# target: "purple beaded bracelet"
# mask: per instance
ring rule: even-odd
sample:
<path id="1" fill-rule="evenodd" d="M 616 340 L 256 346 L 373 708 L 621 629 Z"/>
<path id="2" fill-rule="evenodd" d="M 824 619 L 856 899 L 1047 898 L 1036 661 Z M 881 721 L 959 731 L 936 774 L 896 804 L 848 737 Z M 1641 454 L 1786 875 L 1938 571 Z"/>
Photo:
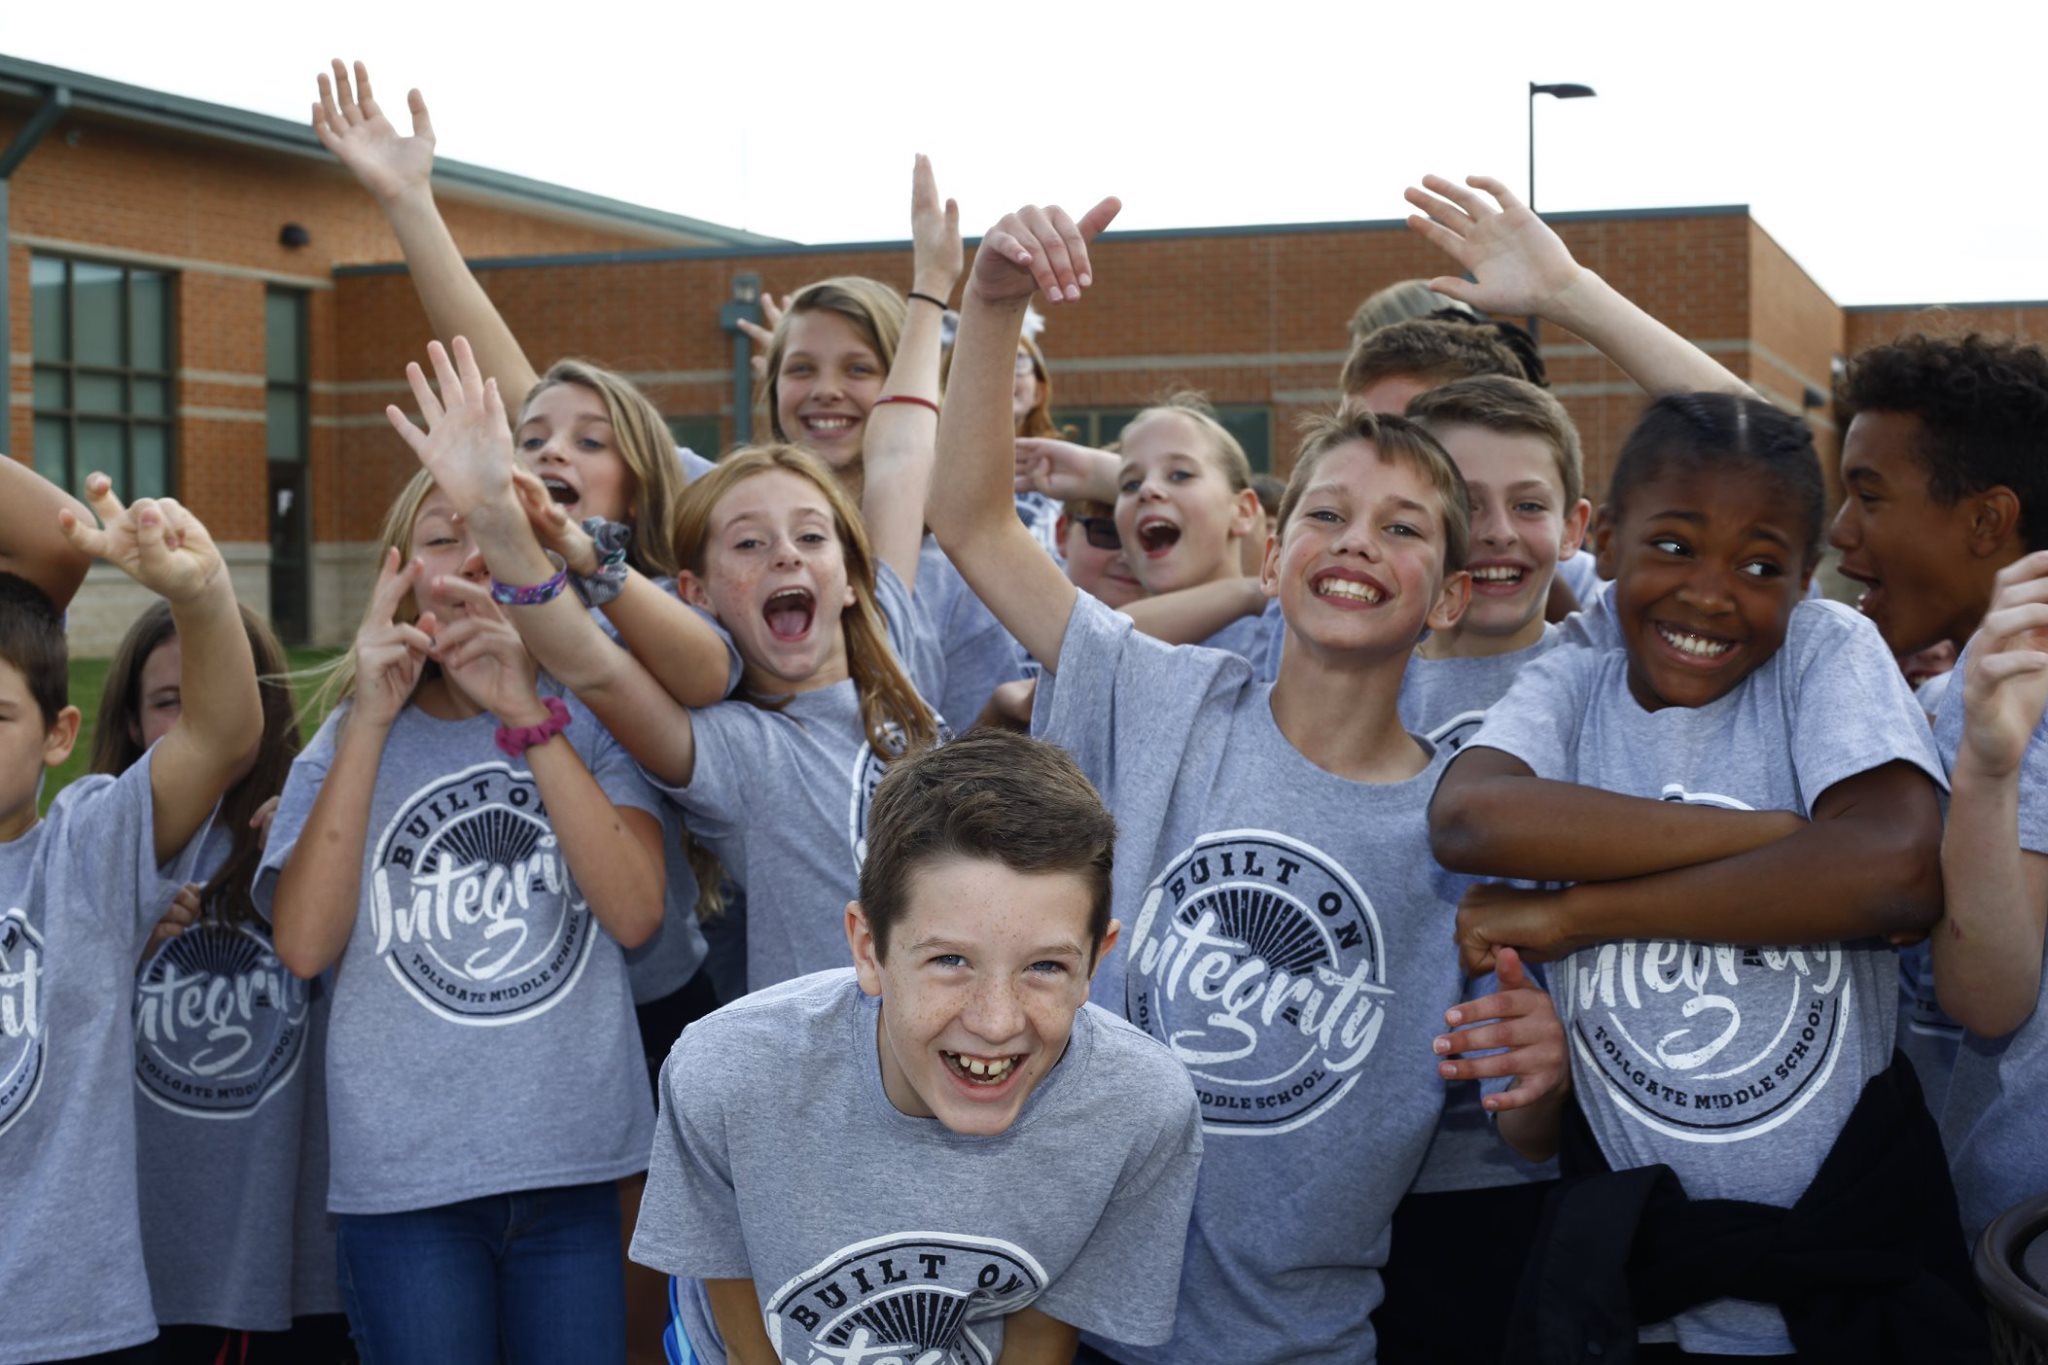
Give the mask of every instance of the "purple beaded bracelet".
<path id="1" fill-rule="evenodd" d="M 556 568 L 553 576 L 537 584 L 521 586 L 507 584 L 493 577 L 490 583 L 490 595 L 495 603 L 511 606 L 539 605 L 552 600 L 563 591 L 569 580 L 565 561 L 553 551 L 544 551 Z"/>

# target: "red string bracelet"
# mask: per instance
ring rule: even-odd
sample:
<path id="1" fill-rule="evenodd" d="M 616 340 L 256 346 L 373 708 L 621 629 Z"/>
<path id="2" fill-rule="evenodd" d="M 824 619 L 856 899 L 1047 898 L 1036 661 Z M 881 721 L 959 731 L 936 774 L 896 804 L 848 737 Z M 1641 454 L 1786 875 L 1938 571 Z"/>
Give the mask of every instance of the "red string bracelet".
<path id="1" fill-rule="evenodd" d="M 936 401 L 918 396 L 903 394 L 887 395 L 877 398 L 871 406 L 878 406 L 890 403 L 907 403 L 927 408 L 935 415 L 939 415 L 940 407 Z"/>

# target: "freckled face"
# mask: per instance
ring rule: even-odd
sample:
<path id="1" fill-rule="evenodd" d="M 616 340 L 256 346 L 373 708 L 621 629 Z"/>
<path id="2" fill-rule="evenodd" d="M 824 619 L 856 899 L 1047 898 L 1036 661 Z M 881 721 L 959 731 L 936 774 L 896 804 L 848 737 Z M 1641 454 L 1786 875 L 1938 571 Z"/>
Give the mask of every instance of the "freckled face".
<path id="1" fill-rule="evenodd" d="M 1110 951 L 1118 931 L 1114 923 L 1099 948 L 1087 940 L 1092 895 L 1086 879 L 1072 872 L 1020 873 L 993 859 L 955 856 L 920 866 L 911 873 L 908 904 L 891 931 L 886 955 L 879 955 L 857 902 L 848 907 L 848 932 L 862 989 L 883 999 L 877 1043 L 885 1091 L 898 1110 L 916 1117 L 935 1117 L 951 1131 L 974 1135 L 1000 1134 L 1014 1123 L 1024 1104 L 1064 1054 L 1077 1010 L 1086 1002 L 1092 966 Z"/>

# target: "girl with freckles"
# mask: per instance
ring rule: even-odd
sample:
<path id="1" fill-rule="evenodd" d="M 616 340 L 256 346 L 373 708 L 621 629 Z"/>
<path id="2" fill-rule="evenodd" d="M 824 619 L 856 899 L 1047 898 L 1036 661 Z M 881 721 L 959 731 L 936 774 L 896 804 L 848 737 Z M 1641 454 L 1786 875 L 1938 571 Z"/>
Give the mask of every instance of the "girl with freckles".
<path id="1" fill-rule="evenodd" d="M 301 978 L 336 969 L 327 1061 L 331 1170 L 327 1207 L 337 1216 L 340 1281 L 363 1355 L 380 1360 L 624 1360 L 624 1313 L 618 1180 L 644 1170 L 652 1117 L 623 952 L 651 938 L 663 918 L 662 801 L 603 728 L 544 679 L 488 591 L 482 559 L 451 499 L 423 472 L 397 498 L 382 529 L 378 577 L 363 626 L 328 684 L 341 703 L 291 769 L 256 883 L 256 905 L 271 918 L 278 957 Z"/>
<path id="2" fill-rule="evenodd" d="M 1171 1341 L 1155 1346 L 1086 1334 L 1082 1359 L 1126 1362 L 1370 1361 L 1391 1213 L 1429 1146 L 1448 1078 L 1489 1080 L 1488 1106 L 1511 1136 L 1556 1099 L 1563 1044 L 1548 1000 L 1507 963 L 1498 995 L 1460 1006 L 1458 960 L 1448 932 L 1460 884 L 1429 856 L 1424 808 L 1444 758 L 1403 730 L 1395 707 L 1405 664 L 1424 628 L 1454 624 L 1465 605 L 1466 492 L 1447 456 L 1426 433 L 1398 418 L 1330 421 L 1304 441 L 1262 569 L 1262 586 L 1284 627 L 1277 681 L 1261 684 L 1247 659 L 1224 650 L 1168 647 L 1074 587 L 1041 552 L 1011 510 L 1015 463 L 1008 409 L 1010 359 L 1028 299 L 1070 304 L 1093 282 L 1089 244 L 1119 209 L 1108 199 L 1076 223 L 1056 208 L 1010 214 L 982 239 L 966 291 L 940 445 L 948 462 L 927 511 L 935 532 L 992 610 L 1043 665 L 1032 730 L 1070 750 L 1120 820 L 1114 903 L 1125 933 L 1096 975 L 1093 998 L 1158 1039 L 1191 1071 L 1206 1138 Z M 1453 1054 L 1505 1047 L 1480 1060 Z"/>

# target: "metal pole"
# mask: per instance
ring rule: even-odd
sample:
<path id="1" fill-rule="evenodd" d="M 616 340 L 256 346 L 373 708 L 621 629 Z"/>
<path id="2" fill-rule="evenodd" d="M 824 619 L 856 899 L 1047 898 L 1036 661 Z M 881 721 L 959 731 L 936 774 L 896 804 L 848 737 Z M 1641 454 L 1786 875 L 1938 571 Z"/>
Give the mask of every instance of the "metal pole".
<path id="1" fill-rule="evenodd" d="M 753 409 L 751 347 L 747 336 L 737 325 L 743 320 L 759 324 L 764 319 L 760 303 L 761 281 L 758 272 L 746 271 L 733 276 L 730 299 L 720 309 L 720 326 L 732 337 L 733 357 L 732 392 L 735 444 L 748 445 L 752 440 Z"/>
<path id="2" fill-rule="evenodd" d="M 1537 83 L 1532 81 L 1528 84 L 1527 107 L 1527 155 L 1528 161 L 1527 202 L 1532 215 L 1536 210 L 1534 105 L 1537 94 Z M 1527 329 L 1540 357 L 1540 320 L 1532 314 L 1526 318 Z"/>
<path id="3" fill-rule="evenodd" d="M 12 361 L 11 238 L 9 215 L 9 183 L 11 175 L 73 102 L 69 87 L 55 86 L 0 156 L 0 357 L 6 361 L 0 370 L 0 430 L 0 452 L 9 451 L 12 441 Z"/>

